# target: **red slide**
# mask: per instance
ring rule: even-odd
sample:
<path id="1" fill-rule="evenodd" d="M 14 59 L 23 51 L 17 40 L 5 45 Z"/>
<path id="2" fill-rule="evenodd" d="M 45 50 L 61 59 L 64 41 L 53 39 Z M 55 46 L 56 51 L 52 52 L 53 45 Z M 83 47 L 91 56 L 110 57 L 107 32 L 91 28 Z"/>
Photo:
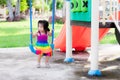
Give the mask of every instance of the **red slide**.
<path id="1" fill-rule="evenodd" d="M 73 48 L 77 51 L 84 51 L 86 47 L 89 47 L 90 45 L 90 41 L 91 43 L 90 39 L 91 35 L 90 36 L 91 32 L 91 28 L 87 27 L 83 26 L 85 27 L 81 26 L 74 26 L 76 25 L 72 26 L 72 48 Z M 60 33 L 57 38 L 56 38 L 54 42 L 55 46 L 55 48 L 60 49 L 62 51 L 66 51 L 66 28 L 65 23 Z M 100 28 L 99 31 L 99 39 L 100 41 L 107 32 L 108 32 L 109 28 Z"/>

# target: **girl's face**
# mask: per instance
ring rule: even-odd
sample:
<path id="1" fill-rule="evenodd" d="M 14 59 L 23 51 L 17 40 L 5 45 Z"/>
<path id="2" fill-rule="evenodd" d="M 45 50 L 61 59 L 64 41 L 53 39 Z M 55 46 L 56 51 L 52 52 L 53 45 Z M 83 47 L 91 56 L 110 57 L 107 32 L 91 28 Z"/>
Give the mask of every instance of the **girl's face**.
<path id="1" fill-rule="evenodd" d="M 39 24 L 38 29 L 38 31 L 43 32 L 44 32 L 44 29 L 42 24 Z"/>

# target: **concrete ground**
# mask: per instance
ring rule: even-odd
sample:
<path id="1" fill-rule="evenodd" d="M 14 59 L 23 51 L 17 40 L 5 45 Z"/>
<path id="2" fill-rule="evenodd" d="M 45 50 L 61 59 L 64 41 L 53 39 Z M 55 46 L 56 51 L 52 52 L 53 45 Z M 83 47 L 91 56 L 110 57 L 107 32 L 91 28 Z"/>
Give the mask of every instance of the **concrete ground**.
<path id="1" fill-rule="evenodd" d="M 75 60 L 75 62 L 71 63 L 63 63 L 65 56 L 64 52 L 54 51 L 54 55 L 51 59 L 50 62 L 51 68 L 45 68 L 44 61 L 45 60 L 43 56 L 41 67 L 42 66 L 41 68 L 36 68 L 37 61 L 37 56 L 30 52 L 29 48 L 28 47 L 16 48 L 0 48 L 0 80 L 120 80 L 120 47 L 119 45 L 115 45 L 107 44 L 105 45 L 100 45 L 99 50 L 99 67 L 102 73 L 102 76 L 100 77 L 92 77 L 87 75 L 88 70 L 89 72 L 90 66 L 90 61 L 89 63 L 90 58 L 89 57 L 90 51 L 91 51 L 90 48 L 87 48 L 86 51 L 82 52 L 73 52 L 73 56 Z M 88 57 L 89 59 L 88 61 Z"/>

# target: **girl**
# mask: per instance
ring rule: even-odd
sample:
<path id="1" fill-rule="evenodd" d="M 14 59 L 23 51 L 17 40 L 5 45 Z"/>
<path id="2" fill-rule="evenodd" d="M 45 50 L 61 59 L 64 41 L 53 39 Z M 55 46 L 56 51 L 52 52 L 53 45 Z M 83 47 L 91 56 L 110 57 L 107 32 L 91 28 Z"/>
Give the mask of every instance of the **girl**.
<path id="1" fill-rule="evenodd" d="M 46 58 L 45 63 L 47 68 L 49 68 L 50 67 L 48 61 L 49 63 L 49 59 L 52 55 L 52 49 L 48 43 L 48 36 L 51 36 L 50 29 L 48 27 L 49 25 L 48 21 L 44 20 L 39 20 L 38 23 L 38 30 L 34 35 L 33 33 L 33 37 L 37 37 L 36 48 L 35 46 L 36 50 L 36 54 L 38 55 L 38 63 L 37 68 L 40 68 L 40 64 L 42 56 L 46 56 Z"/>

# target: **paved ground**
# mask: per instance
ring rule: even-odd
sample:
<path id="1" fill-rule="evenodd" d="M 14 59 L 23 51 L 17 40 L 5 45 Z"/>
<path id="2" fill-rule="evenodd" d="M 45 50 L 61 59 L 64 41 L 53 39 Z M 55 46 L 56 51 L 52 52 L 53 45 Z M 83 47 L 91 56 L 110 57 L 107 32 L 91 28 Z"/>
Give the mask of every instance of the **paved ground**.
<path id="1" fill-rule="evenodd" d="M 73 52 L 74 57 L 76 62 L 68 64 L 63 62 L 65 56 L 64 52 L 61 52 L 55 51 L 53 56 L 50 62 L 51 64 L 51 68 L 48 68 L 50 69 L 44 67 L 44 56 L 42 60 L 43 61 L 42 66 L 42 68 L 36 68 L 37 61 L 36 63 L 37 56 L 31 53 L 27 47 L 21 48 L 0 48 L 0 80 L 120 80 L 120 58 L 120 46 L 118 45 L 111 45 L 107 44 L 109 45 L 100 45 L 99 52 L 99 58 L 100 64 L 99 62 L 99 67 L 102 72 L 103 75 L 100 77 L 91 77 L 87 75 L 87 71 L 88 72 L 90 68 L 90 64 L 88 60 L 89 55 L 90 51 L 90 48 L 89 48 L 84 52 Z"/>

